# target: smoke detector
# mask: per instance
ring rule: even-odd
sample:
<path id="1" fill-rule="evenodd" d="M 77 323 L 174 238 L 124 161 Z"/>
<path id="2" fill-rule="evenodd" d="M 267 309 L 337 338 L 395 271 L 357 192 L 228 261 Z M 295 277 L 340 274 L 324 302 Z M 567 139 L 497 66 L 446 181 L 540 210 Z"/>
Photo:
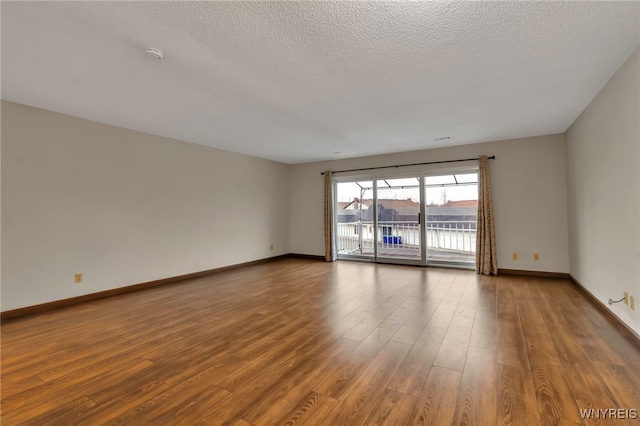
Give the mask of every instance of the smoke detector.
<path id="1" fill-rule="evenodd" d="M 160 49 L 154 48 L 145 48 L 143 51 L 144 54 L 149 57 L 158 60 L 162 60 L 164 55 L 162 51 Z"/>

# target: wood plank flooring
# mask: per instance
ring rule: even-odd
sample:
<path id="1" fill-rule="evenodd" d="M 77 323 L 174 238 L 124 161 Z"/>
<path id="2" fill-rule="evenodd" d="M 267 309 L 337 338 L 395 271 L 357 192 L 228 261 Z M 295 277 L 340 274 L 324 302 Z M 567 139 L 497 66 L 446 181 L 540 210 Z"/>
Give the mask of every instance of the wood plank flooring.
<path id="1" fill-rule="evenodd" d="M 328 263 L 303 259 L 285 259 L 139 292 L 131 293 L 3 322 L 1 329 L 1 419 L 3 425 L 189 424 L 270 425 L 416 424 L 421 425 L 518 425 L 639 424 L 634 419 L 582 419 L 580 409 L 640 408 L 640 353 L 568 280 L 514 276 L 484 277 L 468 271 L 348 262 Z"/>

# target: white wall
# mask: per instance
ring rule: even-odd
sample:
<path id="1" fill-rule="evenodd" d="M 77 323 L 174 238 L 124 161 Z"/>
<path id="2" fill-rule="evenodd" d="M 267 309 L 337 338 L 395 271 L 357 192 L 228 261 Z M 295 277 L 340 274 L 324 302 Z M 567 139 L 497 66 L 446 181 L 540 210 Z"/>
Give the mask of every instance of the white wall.
<path id="1" fill-rule="evenodd" d="M 8 310 L 188 273 L 289 253 L 288 165 L 106 125 L 12 103 L 2 101 L 2 311 Z M 75 272 L 84 273 L 84 284 L 73 284 Z"/>
<path id="2" fill-rule="evenodd" d="M 640 52 L 637 48 L 569 129 L 567 135 L 568 214 L 569 224 L 570 269 L 572 276 L 601 301 L 606 303 L 609 298 L 620 299 L 626 290 L 637 299 L 635 311 L 621 303 L 610 307 L 611 311 L 638 333 L 640 332 L 640 196 Z"/>
<path id="3" fill-rule="evenodd" d="M 483 154 L 496 156 L 497 160 L 490 160 L 496 224 L 498 259 L 498 268 L 569 273 L 566 198 L 565 147 L 564 135 L 547 136 L 402 153 L 325 162 L 300 164 L 291 167 L 290 189 L 291 195 L 291 252 L 296 253 L 318 255 L 324 255 L 323 224 L 323 179 L 320 173 L 326 169 L 337 170 L 476 157 Z M 519 253 L 519 260 L 513 261 L 510 256 L 514 252 Z M 532 258 L 535 252 L 540 253 L 540 260 L 534 262 Z M 423 171 L 433 168 L 423 166 L 410 169 Z"/>

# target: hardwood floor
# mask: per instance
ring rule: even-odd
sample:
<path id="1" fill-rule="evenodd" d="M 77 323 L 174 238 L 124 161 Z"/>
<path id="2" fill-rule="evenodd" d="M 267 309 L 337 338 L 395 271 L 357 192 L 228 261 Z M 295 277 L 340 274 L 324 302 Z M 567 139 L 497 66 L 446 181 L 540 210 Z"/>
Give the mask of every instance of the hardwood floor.
<path id="1" fill-rule="evenodd" d="M 640 353 L 568 280 L 514 276 L 484 277 L 468 271 L 348 262 L 327 263 L 301 259 L 286 259 L 135 293 L 131 293 L 3 322 L 2 329 L 2 425 L 189 424 L 267 425 L 274 424 L 333 425 L 351 424 L 512 425 L 637 424 L 635 419 L 582 420 L 580 409 L 640 408 Z"/>

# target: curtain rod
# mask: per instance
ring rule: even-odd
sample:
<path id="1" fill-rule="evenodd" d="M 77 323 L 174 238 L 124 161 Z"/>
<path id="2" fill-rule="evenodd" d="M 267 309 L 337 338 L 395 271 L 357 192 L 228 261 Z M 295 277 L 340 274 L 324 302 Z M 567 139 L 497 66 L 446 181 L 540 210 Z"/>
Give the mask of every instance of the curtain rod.
<path id="1" fill-rule="evenodd" d="M 333 171 L 332 173 L 338 173 L 360 171 L 373 170 L 380 169 L 395 168 L 412 166 L 423 165 L 437 164 L 448 163 L 461 162 L 479 160 L 479 158 L 470 158 L 466 159 L 450 160 L 427 162 L 408 164 L 374 167 L 354 169 Z M 495 155 L 487 157 L 489 159 L 496 159 Z M 324 175 L 324 172 L 321 172 L 321 175 Z"/>

